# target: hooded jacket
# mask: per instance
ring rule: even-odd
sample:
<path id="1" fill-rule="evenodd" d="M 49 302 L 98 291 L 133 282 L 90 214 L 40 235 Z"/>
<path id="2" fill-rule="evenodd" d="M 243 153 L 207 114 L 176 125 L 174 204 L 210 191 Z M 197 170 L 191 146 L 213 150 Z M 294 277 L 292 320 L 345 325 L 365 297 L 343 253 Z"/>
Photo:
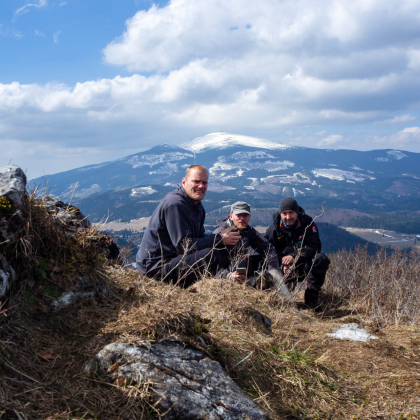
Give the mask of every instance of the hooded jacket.
<path id="1" fill-rule="evenodd" d="M 245 229 L 239 230 L 241 238 L 236 245 L 229 245 L 225 246 L 229 254 L 231 260 L 241 253 L 244 254 L 248 252 L 248 248 L 251 247 L 260 255 L 264 257 L 268 256 L 268 269 L 279 269 L 278 259 L 274 248 L 263 235 L 258 232 L 255 228 L 250 225 L 248 225 Z M 234 226 L 229 218 L 228 218 L 217 224 L 217 228 L 213 232 L 213 234 L 217 235 L 225 229 Z M 229 270 L 225 269 L 218 277 L 226 277 Z"/>
<path id="2" fill-rule="evenodd" d="M 274 247 L 278 256 L 279 262 L 285 256 L 290 255 L 294 257 L 299 256 L 297 264 L 308 262 L 314 257 L 316 253 L 321 251 L 321 244 L 318 229 L 313 220 L 310 216 L 306 215 L 303 209 L 299 207 L 297 223 L 293 228 L 286 228 L 281 219 L 280 212 L 276 212 L 273 216 L 273 224 L 269 226 L 266 232 L 266 238 Z"/>
<path id="3" fill-rule="evenodd" d="M 205 211 L 201 202 L 195 203 L 186 193 L 182 186 L 180 188 L 168 193 L 155 210 L 149 222 L 136 257 L 136 261 L 138 269 L 142 274 L 155 275 L 161 266 L 179 255 L 184 254 L 184 247 L 188 241 L 188 254 L 201 249 L 211 248 L 222 239 L 215 234 L 206 236 L 204 227 Z"/>

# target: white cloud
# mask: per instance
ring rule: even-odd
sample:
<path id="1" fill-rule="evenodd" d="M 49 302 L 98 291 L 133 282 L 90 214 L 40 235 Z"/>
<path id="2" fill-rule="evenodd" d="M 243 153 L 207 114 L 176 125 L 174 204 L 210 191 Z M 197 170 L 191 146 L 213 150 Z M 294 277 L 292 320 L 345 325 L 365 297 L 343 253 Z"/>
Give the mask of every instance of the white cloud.
<path id="1" fill-rule="evenodd" d="M 53 42 L 56 44 L 60 43 L 58 41 L 58 39 L 59 35 L 63 32 L 59 30 L 55 32 L 54 31 L 53 38 Z"/>
<path id="2" fill-rule="evenodd" d="M 3 139 L 16 139 L 20 141 L 60 143 L 60 147 L 68 146 L 95 148 L 98 141 L 105 149 L 121 151 L 121 141 L 129 149 L 143 148 L 158 142 L 180 143 L 193 137 L 220 130 L 258 136 L 308 146 L 369 149 L 377 147 L 394 148 L 399 136 L 413 139 L 413 132 L 390 133 L 392 124 L 414 122 L 419 104 L 417 93 L 420 89 L 420 2 L 409 0 L 322 0 L 315 2 L 308 0 L 259 0 L 173 0 L 161 7 L 155 5 L 127 20 L 125 32 L 105 47 L 103 52 L 104 62 L 135 72 L 145 72 L 131 76 L 79 82 L 74 87 L 61 84 L 0 84 L 0 120 L 5 126 Z M 406 140 L 404 146 L 420 152 L 419 141 Z M 47 4 L 33 1 L 25 10 Z M 61 31 L 56 31 L 53 39 L 56 44 Z M 350 130 L 348 126 L 358 126 L 357 130 Z"/>
<path id="3" fill-rule="evenodd" d="M 408 127 L 406 128 L 395 135 L 396 140 L 403 142 L 407 142 L 420 139 L 420 127 Z"/>
<path id="4" fill-rule="evenodd" d="M 35 30 L 35 34 L 36 36 L 40 36 L 44 37 L 45 35 L 43 32 L 39 31 L 36 29 Z"/>
<path id="5" fill-rule="evenodd" d="M 29 12 L 30 8 L 34 7 L 37 8 L 41 8 L 46 6 L 47 4 L 47 0 L 38 0 L 38 3 L 29 3 L 15 10 L 15 16 L 21 15 L 21 14 Z"/>
<path id="6" fill-rule="evenodd" d="M 403 123 L 413 121 L 417 119 L 418 118 L 409 114 L 404 114 L 406 115 L 397 116 L 393 118 L 384 120 L 376 124 L 390 124 Z"/>
<path id="7" fill-rule="evenodd" d="M 319 147 L 329 146 L 337 143 L 342 141 L 343 140 L 343 136 L 341 135 L 329 135 L 320 141 L 317 145 Z"/>

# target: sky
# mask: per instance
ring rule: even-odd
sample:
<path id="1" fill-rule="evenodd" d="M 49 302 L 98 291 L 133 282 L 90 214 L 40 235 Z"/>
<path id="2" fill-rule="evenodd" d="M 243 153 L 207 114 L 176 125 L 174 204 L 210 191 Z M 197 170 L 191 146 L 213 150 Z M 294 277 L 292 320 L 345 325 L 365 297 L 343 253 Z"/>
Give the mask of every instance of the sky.
<path id="1" fill-rule="evenodd" d="M 30 178 L 59 172 L 86 165 L 117 159 L 163 143 L 179 145 L 196 137 L 219 131 L 253 136 L 300 146 L 330 149 L 397 149 L 420 153 L 420 0 L 180 0 L 155 2 L 140 0 L 0 0 L 0 167 L 11 162 L 22 167 Z"/>

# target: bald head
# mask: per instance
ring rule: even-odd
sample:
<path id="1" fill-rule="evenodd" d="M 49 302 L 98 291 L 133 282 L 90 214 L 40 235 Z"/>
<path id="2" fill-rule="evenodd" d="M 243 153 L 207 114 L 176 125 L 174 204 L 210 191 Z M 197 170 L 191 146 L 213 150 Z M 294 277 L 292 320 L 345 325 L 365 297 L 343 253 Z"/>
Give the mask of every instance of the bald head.
<path id="1" fill-rule="evenodd" d="M 190 165 L 186 170 L 184 178 L 187 179 L 190 177 L 192 172 L 195 171 L 207 174 L 207 179 L 209 175 L 209 174 L 207 169 L 204 166 L 200 165 Z"/>

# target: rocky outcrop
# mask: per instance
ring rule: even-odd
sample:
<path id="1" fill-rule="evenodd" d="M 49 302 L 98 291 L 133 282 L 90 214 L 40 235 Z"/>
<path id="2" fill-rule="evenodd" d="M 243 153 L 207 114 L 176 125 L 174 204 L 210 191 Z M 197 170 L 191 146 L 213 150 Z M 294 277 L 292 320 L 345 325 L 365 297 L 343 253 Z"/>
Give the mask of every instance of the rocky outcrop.
<path id="1" fill-rule="evenodd" d="M 157 405 L 161 413 L 166 413 L 164 418 L 170 420 L 180 419 L 187 420 L 232 420 L 236 419 L 259 420 L 264 420 L 269 418 L 239 387 L 225 372 L 219 363 L 206 356 L 202 351 L 184 347 L 176 342 L 164 341 L 157 344 L 138 346 L 122 343 L 114 343 L 107 346 L 95 356 L 86 368 L 86 372 L 95 372 L 106 377 L 115 384 L 125 384 L 137 385 L 146 383 L 153 387 L 151 398 Z"/>
<path id="2" fill-rule="evenodd" d="M 14 165 L 8 165 L 0 168 L 0 196 L 8 200 L 12 205 L 14 209 L 21 210 L 24 205 L 24 200 L 26 192 L 26 176 L 22 170 L 18 166 Z"/>
<path id="3" fill-rule="evenodd" d="M 89 228 L 91 225 L 88 219 L 83 214 L 78 207 L 65 203 L 53 195 L 46 195 L 41 201 L 44 206 L 45 206 L 49 213 L 54 215 L 56 222 L 63 226 L 67 230 L 71 231 L 80 228 Z"/>
<path id="4" fill-rule="evenodd" d="M 26 184 L 26 177 L 22 170 L 15 165 L 9 165 L 4 167 L 0 167 L 0 299 L 4 298 L 15 278 L 15 272 L 9 263 L 6 258 L 7 246 L 13 243 L 18 239 L 24 223 L 23 210 L 25 204 Z"/>

